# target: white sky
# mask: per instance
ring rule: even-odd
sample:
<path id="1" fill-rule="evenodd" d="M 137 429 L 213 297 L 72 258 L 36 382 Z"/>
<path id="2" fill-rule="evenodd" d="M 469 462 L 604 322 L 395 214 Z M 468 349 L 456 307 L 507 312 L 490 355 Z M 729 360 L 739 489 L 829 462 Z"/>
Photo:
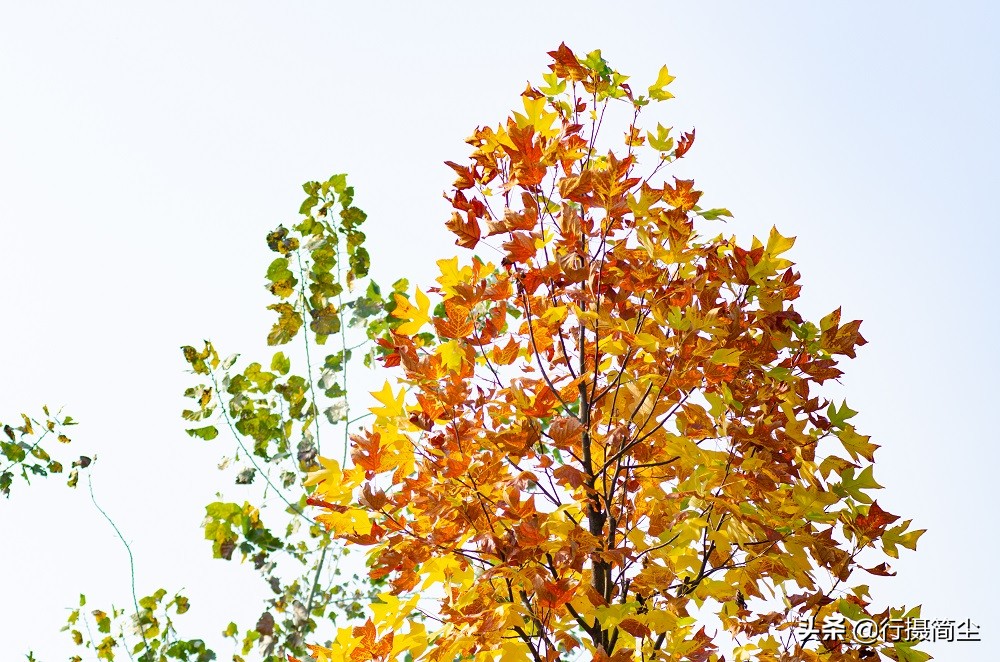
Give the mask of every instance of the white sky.
<path id="1" fill-rule="evenodd" d="M 847 366 L 842 392 L 859 415 L 858 428 L 883 446 L 876 457 L 880 505 L 928 529 L 915 553 L 903 554 L 896 579 L 872 583 L 880 600 L 924 604 L 924 617 L 976 621 L 985 642 L 926 646 L 940 659 L 987 660 L 1000 632 L 995 561 L 997 511 L 992 490 L 997 463 L 997 273 L 998 103 L 1000 10 L 988 2 L 632 3 L 630 14 L 608 2 L 412 3 L 115 2 L 0 3 L 0 195 L 2 306 L 0 416 L 5 421 L 49 403 L 79 419 L 72 451 L 98 454 L 93 474 L 98 498 L 134 545 L 140 593 L 185 587 L 194 607 L 178 622 L 198 625 L 187 632 L 218 632 L 234 614 L 259 615 L 259 605 L 240 588 L 253 571 L 212 559 L 198 525 L 220 479 L 214 465 L 233 445 L 222 436 L 210 445 L 183 434 L 181 392 L 192 383 L 177 347 L 211 337 L 221 350 L 260 358 L 271 315 L 261 283 L 270 257 L 262 238 L 274 225 L 295 220 L 303 181 L 347 171 L 369 216 L 370 247 L 377 277 L 430 284 L 436 259 L 458 253 L 443 225 L 448 209 L 440 195 L 454 178 L 442 161 L 465 159 L 464 139 L 477 124 L 497 123 L 517 104 L 526 80 L 539 81 L 550 51 L 564 39 L 579 55 L 597 47 L 641 89 L 668 63 L 677 99 L 653 108 L 646 120 L 698 131 L 694 149 L 671 174 L 694 178 L 708 205 L 731 208 L 736 217 L 724 229 L 746 239 L 774 225 L 799 239 L 792 253 L 806 285 L 799 309 L 815 318 L 842 304 L 846 319 L 861 318 L 869 345 Z M 96 603 L 129 602 L 125 550 L 82 492 L 69 492 L 58 479 L 16 489 L 0 511 L 0 658 L 13 660 L 32 648 L 43 661 L 66 659 L 68 639 L 58 631 L 80 591 Z"/>

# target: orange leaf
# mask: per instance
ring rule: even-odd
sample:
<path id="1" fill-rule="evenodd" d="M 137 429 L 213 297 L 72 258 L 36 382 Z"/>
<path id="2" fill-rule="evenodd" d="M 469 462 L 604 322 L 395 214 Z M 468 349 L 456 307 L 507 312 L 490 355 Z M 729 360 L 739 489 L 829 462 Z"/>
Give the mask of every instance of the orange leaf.
<path id="1" fill-rule="evenodd" d="M 548 433 L 557 447 L 564 448 L 577 441 L 582 435 L 584 428 L 580 421 L 575 418 L 566 416 L 561 416 L 553 420 L 549 428 Z"/>
<path id="2" fill-rule="evenodd" d="M 455 243 L 460 246 L 471 249 L 474 248 L 481 238 L 481 231 L 477 221 L 470 211 L 464 218 L 457 212 L 453 212 L 451 217 L 446 223 L 446 227 L 459 237 Z"/>
<path id="3" fill-rule="evenodd" d="M 537 250 L 535 246 L 534 239 L 529 235 L 522 232 L 518 232 L 513 235 L 511 240 L 503 244 L 503 248 L 508 251 L 507 260 L 511 263 L 526 263 L 535 256 Z"/>
<path id="4" fill-rule="evenodd" d="M 508 365 L 514 362 L 518 355 L 520 350 L 520 345 L 515 342 L 513 338 L 509 338 L 507 344 L 502 348 L 498 346 L 492 347 L 491 356 L 493 362 L 498 365 Z"/>
<path id="5" fill-rule="evenodd" d="M 692 190 L 694 180 L 679 180 L 675 177 L 676 188 L 664 182 L 663 199 L 665 202 L 673 207 L 684 211 L 688 211 L 694 207 L 697 203 L 703 192 Z"/>
<path id="6" fill-rule="evenodd" d="M 535 139 L 534 126 L 528 125 L 520 129 L 512 121 L 508 126 L 508 134 L 513 147 L 508 146 L 506 149 L 510 156 L 517 184 L 529 188 L 540 184 L 548 168 L 542 161 L 543 152 L 540 144 Z"/>
<path id="7" fill-rule="evenodd" d="M 454 185 L 456 189 L 461 190 L 468 189 L 474 187 L 476 183 L 475 173 L 473 168 L 466 168 L 458 164 L 451 161 L 447 161 L 444 163 L 454 170 L 459 176 Z"/>
<path id="8" fill-rule="evenodd" d="M 546 53 L 553 58 L 554 62 L 548 66 L 558 77 L 568 79 L 572 81 L 582 81 L 587 79 L 587 71 L 579 62 L 572 50 L 563 41 L 557 50 Z"/>
<path id="9" fill-rule="evenodd" d="M 361 434 L 351 436 L 352 445 L 351 456 L 355 465 L 375 474 L 380 473 L 382 469 L 383 454 L 380 439 L 380 433 L 366 431 Z"/>

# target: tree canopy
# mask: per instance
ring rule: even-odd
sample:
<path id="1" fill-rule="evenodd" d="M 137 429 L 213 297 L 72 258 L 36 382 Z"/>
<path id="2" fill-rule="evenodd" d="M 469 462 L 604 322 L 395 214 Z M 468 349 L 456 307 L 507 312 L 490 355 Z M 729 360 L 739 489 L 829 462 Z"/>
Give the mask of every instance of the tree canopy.
<path id="1" fill-rule="evenodd" d="M 850 422 L 855 412 L 822 396 L 823 383 L 841 376 L 839 362 L 865 343 L 858 321 L 844 321 L 839 308 L 814 323 L 794 310 L 801 279 L 787 255 L 795 241 L 776 230 L 745 245 L 713 225 L 732 214 L 724 208 L 704 207 L 695 183 L 665 174 L 694 145 L 695 130 L 676 135 L 662 124 L 643 130 L 638 120 L 654 104 L 671 98 L 668 68 L 641 94 L 596 51 L 579 58 L 564 44 L 554 51 L 543 84 L 523 91 L 520 109 L 498 125 L 478 127 L 468 140 L 473 152 L 463 162 L 448 162 L 458 177 L 448 198 L 454 210 L 446 225 L 462 248 L 499 254 L 499 265 L 477 255 L 440 260 L 436 285 L 394 295 L 397 324 L 379 340 L 380 361 L 391 380 L 376 395 L 375 422 L 351 438 L 351 465 L 327 459 L 309 479 L 318 521 L 350 545 L 367 547 L 371 577 L 389 581 L 363 625 L 341 629 L 334 643 L 310 649 L 317 660 L 573 659 L 614 660 L 718 660 L 730 642 L 736 659 L 783 660 L 927 659 L 906 641 L 839 639 L 828 629 L 806 632 L 800 622 L 845 624 L 900 616 L 904 611 L 873 608 L 863 576 L 892 574 L 884 559 L 914 546 L 921 533 L 873 501 L 875 445 Z M 604 141 L 605 117 L 624 111 L 631 119 L 613 141 Z"/>

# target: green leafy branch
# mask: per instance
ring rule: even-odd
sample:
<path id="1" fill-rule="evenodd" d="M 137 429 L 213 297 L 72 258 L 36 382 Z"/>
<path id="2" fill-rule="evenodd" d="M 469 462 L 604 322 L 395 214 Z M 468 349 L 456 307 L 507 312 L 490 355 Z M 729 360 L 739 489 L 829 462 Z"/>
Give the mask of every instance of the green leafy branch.
<path id="1" fill-rule="evenodd" d="M 52 458 L 48 450 L 41 444 L 52 434 L 60 444 L 69 444 L 71 440 L 63 428 L 77 424 L 70 416 L 61 417 L 61 411 L 52 414 L 47 406 L 43 406 L 44 419 L 40 421 L 32 418 L 25 414 L 21 414 L 22 424 L 17 426 L 0 422 L 0 429 L 4 433 L 0 438 L 0 457 L 7 462 L 0 468 L 0 493 L 9 498 L 14 479 L 18 474 L 26 483 L 30 484 L 32 476 L 39 477 L 62 473 L 64 468 L 62 463 Z M 72 462 L 67 485 L 72 488 L 77 485 L 80 469 L 88 467 L 93 460 L 87 456 L 82 456 Z"/>

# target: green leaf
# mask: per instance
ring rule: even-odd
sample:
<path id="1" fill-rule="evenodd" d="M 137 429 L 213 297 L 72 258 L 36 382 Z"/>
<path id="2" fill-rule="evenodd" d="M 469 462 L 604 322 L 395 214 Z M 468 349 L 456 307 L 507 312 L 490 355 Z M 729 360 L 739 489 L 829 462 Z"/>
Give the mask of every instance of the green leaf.
<path id="1" fill-rule="evenodd" d="M 276 372 L 281 375 L 286 375 L 290 369 L 290 360 L 285 356 L 283 352 L 279 351 L 273 355 L 271 363 L 271 370 Z"/>
<path id="2" fill-rule="evenodd" d="M 703 211 L 699 211 L 698 214 L 707 220 L 716 220 L 721 217 L 728 217 L 732 218 L 732 213 L 727 209 L 721 208 L 712 209 Z"/>
<path id="3" fill-rule="evenodd" d="M 312 209 L 312 208 L 316 206 L 319 202 L 318 198 L 314 195 L 310 195 L 310 196 L 306 198 L 300 206 L 299 213 L 306 215 L 308 215 Z"/>
<path id="4" fill-rule="evenodd" d="M 842 482 L 831 486 L 834 492 L 841 497 L 849 496 L 862 503 L 871 503 L 872 499 L 862 490 L 879 489 L 883 487 L 876 482 L 873 476 L 873 468 L 870 464 L 862 470 L 855 478 L 855 467 L 847 467 L 839 474 Z"/>
<path id="5" fill-rule="evenodd" d="M 883 549 L 888 556 L 899 559 L 898 554 L 897 545 L 915 551 L 918 539 L 927 531 L 923 529 L 907 532 L 906 530 L 909 526 L 912 520 L 906 520 L 900 524 L 888 529 L 882 534 L 881 539 L 883 545 Z"/>
<path id="6" fill-rule="evenodd" d="M 212 426 L 204 426 L 206 427 L 191 429 L 187 429 L 186 432 L 191 436 L 200 438 L 207 441 L 210 441 L 218 436 L 218 431 L 216 427 Z"/>
<path id="7" fill-rule="evenodd" d="M 845 427 L 847 420 L 855 416 L 859 412 L 850 409 L 844 400 L 839 410 L 837 408 L 834 403 L 830 404 L 827 410 L 827 417 L 834 426 L 841 428 Z"/>

